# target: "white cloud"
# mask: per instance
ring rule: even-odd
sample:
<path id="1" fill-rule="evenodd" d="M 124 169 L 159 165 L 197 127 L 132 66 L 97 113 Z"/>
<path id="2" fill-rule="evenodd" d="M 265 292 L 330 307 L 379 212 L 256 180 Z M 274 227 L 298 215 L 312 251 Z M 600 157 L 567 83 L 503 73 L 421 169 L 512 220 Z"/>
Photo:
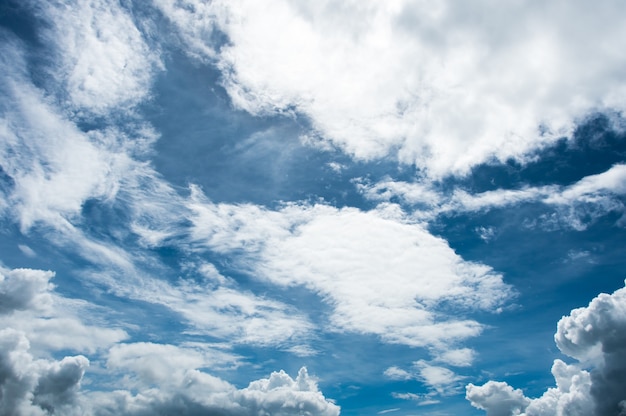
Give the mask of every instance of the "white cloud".
<path id="1" fill-rule="evenodd" d="M 64 86 L 60 99 L 62 103 L 78 113 L 86 112 L 101 115 L 133 106 L 149 96 L 153 73 L 161 66 L 158 51 L 152 46 L 147 45 L 129 12 L 117 1 L 90 0 L 88 1 L 53 1 L 42 3 L 36 2 L 34 10 L 46 21 L 48 25 L 41 25 L 42 37 L 48 44 L 48 50 L 55 55 L 53 72 L 58 83 Z"/>
<path id="2" fill-rule="evenodd" d="M 118 382 L 118 386 L 128 382 L 130 374 L 137 374 L 136 382 L 131 387 L 140 393 L 133 395 L 127 390 L 82 392 L 79 385 L 90 362 L 83 356 L 66 357 L 60 361 L 35 359 L 29 351 L 29 342 L 22 332 L 4 328 L 0 334 L 0 414 L 43 416 L 55 414 L 73 415 L 90 414 L 96 415 L 195 414 L 245 415 L 253 414 L 291 415 L 296 412 L 313 416 L 337 416 L 340 408 L 321 394 L 315 382 L 308 374 L 305 368 L 301 369 L 295 380 L 282 371 L 271 374 L 269 378 L 254 381 L 246 388 L 239 390 L 227 382 L 196 369 L 210 364 L 212 352 L 189 348 L 147 343 L 125 344 L 114 347 L 109 354 L 108 367 L 124 376 Z"/>
<path id="3" fill-rule="evenodd" d="M 478 193 L 473 193 L 457 188 L 448 193 L 436 188 L 432 183 L 395 181 L 388 179 L 372 184 L 363 182 L 357 183 L 357 188 L 367 199 L 375 201 L 387 201 L 398 198 L 415 209 L 413 216 L 418 219 L 429 220 L 440 214 L 466 212 L 478 212 L 505 208 L 525 203 L 541 203 L 555 210 L 553 215 L 540 218 L 528 226 L 566 227 L 582 231 L 599 218 L 611 212 L 625 212 L 625 207 L 622 198 L 626 193 L 626 164 L 618 164 L 599 174 L 587 176 L 568 186 L 559 186 L 555 185 L 538 187 L 524 186 L 519 189 L 499 189 Z M 493 237 L 493 230 L 481 227 L 477 229 L 481 238 L 486 241 Z"/>
<path id="4" fill-rule="evenodd" d="M 17 311 L 31 309 L 46 310 L 52 302 L 52 298 L 50 292 L 53 286 L 49 281 L 54 275 L 52 271 L 47 271 L 27 269 L 22 269 L 4 270 L 0 267 L 0 314 L 5 314 Z"/>
<path id="5" fill-rule="evenodd" d="M 459 381 L 464 378 L 447 368 L 430 364 L 423 360 L 421 360 L 414 363 L 414 367 L 418 370 L 418 379 L 441 395 L 447 395 L 455 393 L 459 385 Z"/>
<path id="6" fill-rule="evenodd" d="M 514 390 L 511 386 L 503 382 L 490 381 L 482 386 L 476 386 L 470 383 L 466 389 L 466 396 L 473 406 L 480 409 L 485 410 L 488 416 L 509 416 L 518 415 L 523 412 L 530 402 L 530 400 L 524 396 L 522 391 L 518 389 Z"/>
<path id="7" fill-rule="evenodd" d="M 222 70 L 225 86 L 235 105 L 256 115 L 298 111 L 308 116 L 317 134 L 357 158 L 368 159 L 396 153 L 400 160 L 426 168 L 431 176 L 468 172 L 473 165 L 493 159 L 522 158 L 524 154 L 571 132 L 576 122 L 591 112 L 625 108 L 626 80 L 622 71 L 626 58 L 619 52 L 625 48 L 624 17 L 619 1 L 610 1 L 597 8 L 583 1 L 543 4 L 478 2 L 470 6 L 443 0 L 435 4 L 414 0 L 387 2 L 319 2 L 308 4 L 287 0 L 275 0 L 261 4 L 252 0 L 216 1 L 208 5 L 196 0 L 159 2 L 191 48 L 215 60 Z M 214 24 L 227 35 L 229 41 L 218 50 L 210 35 Z"/>
<path id="8" fill-rule="evenodd" d="M 106 137 L 112 143 L 101 143 L 102 136 L 95 139 L 83 133 L 58 110 L 49 104 L 44 92 L 34 87 L 31 82 L 22 78 L 21 74 L 25 71 L 23 58 L 16 46 L 10 43 L 4 48 L 13 59 L 0 61 L 3 73 L 0 80 L 0 85 L 4 91 L 0 103 L 0 119 L 3 126 L 3 139 L 0 143 L 0 165 L 14 183 L 7 198 L 12 214 L 17 218 L 24 232 L 40 221 L 60 230 L 70 226 L 70 220 L 79 213 L 83 202 L 89 198 L 112 198 L 116 193 L 119 182 L 131 164 L 127 155 L 117 147 L 117 138 Z"/>
<path id="9" fill-rule="evenodd" d="M 283 303 L 257 296 L 249 292 L 245 292 L 236 287 L 226 287 L 210 288 L 205 286 L 192 284 L 181 281 L 179 286 L 171 286 L 154 282 L 157 286 L 150 290 L 143 290 L 131 295 L 137 298 L 164 305 L 181 315 L 193 328 L 189 331 L 221 338 L 232 343 L 249 344 L 267 346 L 283 346 L 287 349 L 294 348 L 293 352 L 309 351 L 303 346 L 314 327 L 302 313 Z"/>
<path id="10" fill-rule="evenodd" d="M 395 181 L 390 178 L 386 178 L 374 184 L 367 183 L 361 180 L 356 183 L 357 188 L 367 199 L 375 201 L 388 201 L 395 197 L 400 199 L 405 203 L 410 205 L 421 206 L 425 209 L 433 209 L 442 203 L 442 195 L 438 192 L 430 185 L 426 183 L 411 183 L 403 181 Z"/>
<path id="11" fill-rule="evenodd" d="M 299 414 L 314 416 L 339 416 L 339 407 L 322 395 L 315 382 L 303 367 L 294 380 L 282 370 L 271 374 L 269 378 L 252 381 L 248 387 L 239 390 L 224 381 L 197 370 L 183 367 L 179 371 L 185 375 L 182 379 L 174 379 L 168 389 L 144 388 L 134 396 L 128 391 L 120 390 L 109 393 L 96 392 L 84 396 L 85 403 L 94 409 L 94 415 L 109 415 L 182 414 L 188 415 L 205 414 L 217 414 L 227 416 L 233 416 L 258 414 L 284 416 Z"/>
<path id="12" fill-rule="evenodd" d="M 7 70 L 3 81 L 10 87 L 1 104 L 11 103 L 12 110 L 4 112 L 7 137 L 0 144 L 0 164 L 15 183 L 8 196 L 10 211 L 25 233 L 37 224 L 52 229 L 47 236 L 52 244 L 80 255 L 96 269 L 103 269 L 108 272 L 83 273 L 83 278 L 92 278 L 118 295 L 162 304 L 181 314 L 199 331 L 227 338 L 234 342 L 268 345 L 284 344 L 285 348 L 304 347 L 299 340 L 312 328 L 305 318 L 289 309 L 286 305 L 226 287 L 208 290 L 200 286 L 177 288 L 153 278 L 141 270 L 142 265 L 153 262 L 149 255 L 139 249 L 128 252 L 114 241 L 100 241 L 81 230 L 81 211 L 86 200 L 95 198 L 107 208 L 122 205 L 128 213 L 129 223 L 116 223 L 108 230 L 114 239 L 122 240 L 131 232 L 138 236 L 141 247 L 155 247 L 168 238 L 178 237 L 187 232 L 180 223 L 188 214 L 185 202 L 148 164 L 136 161 L 131 157 L 154 139 L 153 132 L 140 129 L 132 139 L 117 129 L 109 128 L 85 134 L 47 103 L 42 92 L 20 77 L 20 58 L 4 63 Z M 78 321 L 65 317 L 46 320 L 46 328 L 74 328 L 77 334 L 85 328 Z M 46 331 L 46 342 L 60 346 L 67 344 L 67 337 L 55 336 L 52 331 Z M 24 325 L 43 337 L 41 319 L 24 320 Z M 90 337 L 76 337 L 90 346 Z M 31 343 L 44 338 L 31 335 Z M 19 58 L 19 52 L 13 47 L 12 52 Z"/>
<path id="13" fill-rule="evenodd" d="M 408 380 L 413 378 L 413 375 L 405 370 L 402 369 L 395 366 L 394 366 L 387 368 L 384 373 L 385 376 L 393 380 Z"/>
<path id="14" fill-rule="evenodd" d="M 53 291 L 54 287 L 49 281 L 54 276 L 54 272 L 30 269 L 19 269 L 7 270 L 0 268 L 0 328 L 15 329 L 25 334 L 35 350 L 39 352 L 44 351 L 67 349 L 82 352 L 93 352 L 107 347 L 127 337 L 126 332 L 120 329 L 85 325 L 80 317 L 93 315 L 93 306 L 86 302 L 76 301 L 59 296 Z"/>
<path id="15" fill-rule="evenodd" d="M 192 235 L 196 242 L 219 252 L 243 252 L 241 261 L 251 275 L 281 286 L 302 286 L 319 294 L 333 309 L 330 320 L 332 330 L 379 335 L 384 341 L 415 346 L 442 346 L 479 334 L 482 328 L 479 323 L 464 318 L 457 312 L 454 316 L 446 314 L 446 306 L 465 311 L 482 310 L 496 311 L 511 294 L 511 288 L 502 282 L 502 277 L 486 266 L 464 261 L 444 241 L 429 234 L 420 224 L 412 223 L 394 205 L 385 205 L 368 212 L 350 208 L 340 209 L 322 205 L 308 206 L 289 205 L 278 211 L 272 211 L 249 205 L 215 205 L 203 199 L 196 189 L 188 208 L 196 214 L 192 218 L 194 225 Z"/>
<path id="16" fill-rule="evenodd" d="M 392 397 L 402 400 L 409 400 L 417 402 L 417 406 L 424 406 L 436 404 L 440 403 L 441 401 L 433 398 L 433 394 L 431 393 L 422 395 L 413 393 L 403 393 L 393 392 Z"/>
<path id="17" fill-rule="evenodd" d="M 24 244 L 18 244 L 18 247 L 19 249 L 25 256 L 33 258 L 37 256 L 37 254 L 33 249 L 28 246 Z"/>
<path id="18" fill-rule="evenodd" d="M 227 382 L 205 372 L 200 369 L 238 366 L 241 357 L 231 353 L 223 346 L 213 346 L 202 343 L 187 343 L 172 345 L 143 342 L 119 344 L 127 335 L 124 331 L 87 325 L 82 322 L 92 312 L 86 303 L 58 296 L 49 281 L 55 273 L 28 269 L 1 270 L 0 278 L 0 295 L 4 308 L 0 323 L 0 413 L 39 416 L 54 414 L 78 415 L 83 414 L 105 415 L 112 414 L 143 415 L 152 412 L 194 414 L 198 411 L 229 415 L 256 414 L 260 412 L 287 416 L 296 411 L 322 416 L 338 415 L 340 408 L 325 398 L 303 368 L 295 380 L 283 372 L 273 373 L 269 378 L 252 382 L 247 388 L 239 390 Z M 274 324 L 271 333 L 286 332 L 280 335 L 279 343 L 293 335 L 283 321 L 298 318 L 287 317 L 278 309 L 281 305 L 247 296 L 233 290 L 211 298 L 196 311 L 206 308 L 240 308 L 229 322 L 227 312 L 220 316 L 215 310 L 213 319 L 228 321 L 223 326 L 230 325 L 239 331 L 243 322 L 249 321 L 248 332 L 240 337 L 239 342 L 260 342 L 264 345 L 275 341 L 265 327 Z M 134 395 L 124 390 L 109 392 L 92 388 L 89 392 L 80 391 L 80 383 L 89 362 L 84 356 L 67 357 L 60 361 L 34 358 L 34 353 L 48 357 L 52 351 L 66 349 L 94 353 L 106 351 L 108 376 L 120 378 L 116 384 L 140 392 Z M 183 303 L 195 303 L 193 292 L 198 288 L 180 287 L 190 298 L 174 299 L 180 309 Z M 219 334 L 219 324 L 213 336 L 222 335 L 237 342 L 237 334 Z M 264 317 L 262 308 L 269 308 L 269 315 Z M 166 291 L 157 291 L 164 297 L 171 295 Z M 31 342 L 37 346 L 31 349 Z"/>
<path id="19" fill-rule="evenodd" d="M 209 348 L 202 344 L 182 346 L 144 342 L 117 344 L 108 351 L 107 369 L 129 376 L 129 371 L 137 375 L 137 379 L 129 385 L 132 387 L 158 385 L 162 389 L 182 385 L 189 369 L 208 368 L 215 368 L 226 365 L 237 365 L 238 356 L 215 348 Z M 227 388 L 231 387 L 224 383 Z"/>
<path id="20" fill-rule="evenodd" d="M 433 364 L 424 360 L 420 360 L 413 363 L 409 371 L 393 366 L 384 371 L 384 375 L 389 378 L 395 380 L 417 380 L 427 386 L 430 392 L 426 397 L 430 399 L 436 395 L 448 396 L 457 393 L 461 386 L 460 381 L 466 378 L 457 374 L 448 368 Z M 423 398 L 420 395 L 415 397 Z"/>
<path id="21" fill-rule="evenodd" d="M 562 352 L 579 361 L 579 364 L 569 365 L 558 359 L 553 362 L 552 373 L 556 382 L 556 388 L 550 388 L 541 397 L 534 399 L 525 398 L 521 390 L 515 390 L 506 383 L 490 381 L 482 386 L 468 385 L 466 397 L 476 407 L 487 411 L 487 415 L 494 416 L 524 415 L 529 416 L 581 416 L 585 415 L 602 416 L 622 414 L 626 397 L 626 315 L 626 288 L 622 288 L 611 294 L 601 294 L 591 301 L 589 306 L 572 310 L 570 315 L 562 318 L 558 324 L 555 339 L 557 345 Z M 589 372 L 580 367 L 591 367 Z"/>
<path id="22" fill-rule="evenodd" d="M 329 416 L 334 415 L 339 415 L 339 407 L 326 399 L 319 391 L 316 383 L 308 374 L 307 369 L 303 367 L 299 371 L 295 381 L 283 371 L 272 373 L 268 379 L 263 379 L 252 382 L 247 388 L 233 392 L 232 396 L 236 402 L 256 413 L 286 416 L 296 413 L 300 414 L 321 415 Z"/>
<path id="23" fill-rule="evenodd" d="M 436 355 L 435 360 L 439 362 L 454 366 L 461 367 L 470 367 L 475 357 L 475 351 L 471 349 L 467 348 L 461 348 L 459 349 L 453 349 L 441 352 Z"/>

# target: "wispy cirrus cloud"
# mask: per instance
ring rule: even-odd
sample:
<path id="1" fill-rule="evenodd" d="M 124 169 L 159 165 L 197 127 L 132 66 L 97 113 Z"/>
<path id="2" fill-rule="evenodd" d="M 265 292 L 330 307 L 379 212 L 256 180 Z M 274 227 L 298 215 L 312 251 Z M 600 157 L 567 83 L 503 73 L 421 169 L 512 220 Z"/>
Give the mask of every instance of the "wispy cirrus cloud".
<path id="1" fill-rule="evenodd" d="M 626 165 L 617 164 L 602 173 L 587 176 L 568 186 L 551 185 L 538 187 L 526 186 L 516 189 L 499 189 L 478 193 L 472 193 L 460 188 L 445 192 L 437 189 L 436 185 L 424 182 L 415 182 L 395 181 L 390 178 L 372 184 L 362 181 L 357 181 L 356 186 L 365 197 L 374 201 L 388 201 L 398 197 L 404 205 L 413 207 L 417 218 L 427 220 L 443 214 L 473 213 L 505 208 L 522 204 L 540 203 L 547 207 L 557 209 L 554 221 L 559 221 L 563 226 L 583 231 L 591 222 L 611 212 L 624 212 L 623 197 L 626 193 L 623 185 L 626 181 Z"/>

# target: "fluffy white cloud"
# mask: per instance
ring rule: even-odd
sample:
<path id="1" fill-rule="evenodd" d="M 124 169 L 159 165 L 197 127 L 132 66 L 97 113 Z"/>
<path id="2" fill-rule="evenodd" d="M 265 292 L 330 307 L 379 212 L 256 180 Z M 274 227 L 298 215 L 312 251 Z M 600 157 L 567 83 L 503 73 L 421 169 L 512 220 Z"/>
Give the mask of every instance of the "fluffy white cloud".
<path id="1" fill-rule="evenodd" d="M 48 281 L 54 276 L 54 272 L 29 269 L 20 269 L 6 270 L 0 267 L 0 299 L 2 306 L 0 317 L 0 328 L 15 329 L 25 334 L 35 350 L 45 351 L 66 349 L 83 352 L 94 352 L 126 338 L 127 334 L 124 330 L 116 328 L 105 328 L 84 324 L 80 316 L 88 316 L 93 313 L 93 306 L 85 302 L 68 299 L 57 295 L 53 290 L 53 285 Z"/>
<path id="2" fill-rule="evenodd" d="M 475 357 L 475 353 L 474 350 L 467 348 L 462 348 L 458 349 L 453 349 L 439 353 L 436 357 L 437 362 L 445 363 L 453 366 L 462 367 L 469 367 L 472 363 Z"/>
<path id="3" fill-rule="evenodd" d="M 0 413 L 10 415 L 23 415 L 42 416 L 55 414 L 74 415 L 90 414 L 97 415 L 126 415 L 169 414 L 197 415 L 206 413 L 237 416 L 265 414 L 284 415 L 300 414 L 314 416 L 337 416 L 340 408 L 321 394 L 315 382 L 308 374 L 305 368 L 301 369 L 295 380 L 282 371 L 271 374 L 269 378 L 254 381 L 246 388 L 239 390 L 227 382 L 196 369 L 208 363 L 202 355 L 192 349 L 173 346 L 145 343 L 119 345 L 112 349 L 109 356 L 108 367 L 114 370 L 121 370 L 125 377 L 120 384 L 133 372 L 138 377 L 132 388 L 141 391 L 133 396 L 128 390 L 82 392 L 79 385 L 90 362 L 83 356 L 66 357 L 59 361 L 36 359 L 29 353 L 29 342 L 22 332 L 4 328 L 0 333 Z"/>
<path id="4" fill-rule="evenodd" d="M 626 311 L 626 288 L 622 288 L 611 294 L 601 294 L 590 302 L 589 306 L 573 310 L 569 316 L 564 317 L 559 321 L 555 336 L 556 344 L 562 352 L 578 360 L 580 365 L 568 365 L 560 360 L 555 360 L 552 371 L 557 387 L 548 389 L 541 397 L 534 399 L 527 399 L 520 390 L 515 390 L 506 383 L 490 381 L 482 386 L 468 385 L 466 397 L 476 407 L 487 411 L 488 415 L 499 416 L 519 415 L 534 416 L 581 416 L 585 415 L 600 416 L 621 415 L 626 409 Z M 582 370 L 582 366 L 591 367 L 590 371 Z"/>
<path id="5" fill-rule="evenodd" d="M 308 374 L 307 369 L 303 367 L 299 371 L 295 381 L 283 371 L 272 373 L 269 378 L 252 382 L 247 388 L 234 392 L 232 397 L 243 406 L 250 409 L 253 414 L 267 414 L 283 416 L 287 416 L 295 413 L 309 415 L 322 415 L 326 416 L 339 415 L 339 407 L 326 399 L 319 391 L 316 383 Z"/>
<path id="6" fill-rule="evenodd" d="M 46 271 L 27 269 L 22 269 L 4 270 L 0 267 L 0 314 L 6 314 L 15 311 L 34 309 L 45 310 L 51 304 L 52 300 L 50 293 L 52 286 L 49 281 L 55 274 L 50 271 Z"/>
<path id="7" fill-rule="evenodd" d="M 189 206 L 194 213 L 193 238 L 200 244 L 221 252 L 243 252 L 242 261 L 252 275 L 281 286 L 303 286 L 319 294 L 334 310 L 330 317 L 331 329 L 379 335 L 384 341 L 415 346 L 435 346 L 447 350 L 446 345 L 479 334 L 482 328 L 479 323 L 462 317 L 458 312 L 480 310 L 496 311 L 512 295 L 510 287 L 502 282 L 502 277 L 487 266 L 464 261 L 444 241 L 428 233 L 422 225 L 411 221 L 395 206 L 387 205 L 368 212 L 350 208 L 340 209 L 322 205 L 308 206 L 289 205 L 278 211 L 272 211 L 249 205 L 239 206 L 222 204 L 216 205 L 204 200 L 196 189 Z M 458 308 L 454 315 L 446 313 L 446 307 Z"/>
<path id="8" fill-rule="evenodd" d="M 235 105 L 256 115 L 298 111 L 310 118 L 315 133 L 357 158 L 366 159 L 392 154 L 402 161 L 424 167 L 432 176 L 467 172 L 473 165 L 495 158 L 523 157 L 525 153 L 570 133 L 576 122 L 592 111 L 625 110 L 626 79 L 623 74 L 626 27 L 620 1 L 607 1 L 597 8 L 583 1 L 543 4 L 480 2 L 466 5 L 444 0 L 435 3 L 409 0 L 382 3 L 373 1 L 343 2 L 329 0 L 310 4 L 287 0 L 274 0 L 260 4 L 252 0 L 202 2 L 197 0 L 176 2 L 164 0 L 157 2 L 184 35 L 186 42 L 199 53 L 216 60 L 223 73 L 225 87 Z M 214 31 L 211 22 L 228 37 L 228 43 L 216 45 L 207 33 Z"/>
<path id="9" fill-rule="evenodd" d="M 468 383 L 466 396 L 473 406 L 486 411 L 487 416 L 506 416 L 519 415 L 529 404 L 530 400 L 524 396 L 522 391 L 518 389 L 514 390 L 511 386 L 503 382 L 490 381 L 482 386 L 477 386 Z"/>
<path id="10" fill-rule="evenodd" d="M 55 81 L 64 86 L 60 94 L 60 100 L 76 112 L 90 114 L 105 115 L 109 112 L 131 107 L 149 96 L 153 73 L 161 66 L 157 51 L 146 43 L 141 33 L 136 26 L 131 13 L 116 0 L 64 1 L 54 0 L 46 2 L 32 2 L 36 13 L 46 21 L 41 36 L 48 44 L 49 52 L 55 54 L 53 73 L 57 76 Z"/>

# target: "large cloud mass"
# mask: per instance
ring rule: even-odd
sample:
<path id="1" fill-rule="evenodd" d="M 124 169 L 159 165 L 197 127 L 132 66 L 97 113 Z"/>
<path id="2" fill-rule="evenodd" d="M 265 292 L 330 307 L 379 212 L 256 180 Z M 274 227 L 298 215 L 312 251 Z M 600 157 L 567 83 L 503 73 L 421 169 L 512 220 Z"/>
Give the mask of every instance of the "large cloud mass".
<path id="1" fill-rule="evenodd" d="M 466 319 L 459 313 L 480 310 L 497 311 L 512 294 L 511 288 L 502 281 L 502 277 L 487 266 L 465 261 L 450 248 L 445 241 L 430 234 L 422 225 L 407 218 L 397 206 L 383 205 L 369 212 L 349 208 L 339 209 L 324 205 L 290 205 L 276 212 L 245 205 L 213 204 L 203 199 L 198 189 L 194 189 L 189 206 L 194 224 L 193 237 L 199 244 L 224 253 L 243 252 L 243 262 L 254 276 L 281 286 L 303 286 L 317 293 L 332 307 L 331 330 L 379 335 L 384 341 L 420 347 L 433 346 L 444 350 L 456 342 L 479 334 L 483 327 L 474 320 Z M 442 304 L 456 307 L 456 315 L 448 314 Z"/>
<path id="2" fill-rule="evenodd" d="M 260 4 L 254 0 L 216 1 L 209 6 L 197 0 L 158 0 L 157 4 L 177 26 L 194 53 L 216 60 L 224 75 L 224 84 L 236 106 L 255 114 L 300 112 L 309 117 L 316 134 L 357 158 L 368 159 L 395 153 L 400 161 L 416 164 L 435 176 L 467 172 L 473 165 L 496 158 L 522 157 L 525 153 L 572 131 L 575 124 L 592 111 L 625 110 L 626 79 L 621 68 L 625 66 L 626 28 L 621 1 L 607 1 L 595 6 L 583 1 L 541 3 L 480 1 L 467 5 L 444 0 L 433 2 L 409 0 L 382 3 L 374 1 L 345 2 L 328 0 L 309 4 L 287 0 L 274 0 Z M 207 52 L 211 22 L 229 38 L 217 51 Z"/>
<path id="3" fill-rule="evenodd" d="M 626 414 L 626 288 L 622 288 L 611 294 L 601 294 L 590 302 L 589 306 L 573 310 L 570 315 L 560 320 L 555 338 L 557 345 L 562 352 L 579 361 L 577 365 L 568 365 L 560 360 L 555 360 L 552 371 L 557 387 L 548 389 L 539 399 L 527 399 L 520 390 L 515 390 L 506 383 L 491 381 L 482 386 L 468 385 L 466 398 L 476 407 L 485 410 L 489 416 L 508 416 L 512 415 L 543 416 L 555 415 L 562 416 L 611 416 Z M 588 371 L 581 368 L 586 366 L 592 369 Z"/>

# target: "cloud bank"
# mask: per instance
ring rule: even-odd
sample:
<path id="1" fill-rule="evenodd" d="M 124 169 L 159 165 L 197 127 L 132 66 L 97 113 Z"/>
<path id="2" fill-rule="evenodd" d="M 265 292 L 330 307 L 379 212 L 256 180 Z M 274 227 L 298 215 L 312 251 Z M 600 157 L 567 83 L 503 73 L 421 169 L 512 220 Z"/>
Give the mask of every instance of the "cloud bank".
<path id="1" fill-rule="evenodd" d="M 272 373 L 269 378 L 252 381 L 247 388 L 239 389 L 229 383 L 202 370 L 208 367 L 215 368 L 226 363 L 235 364 L 238 358 L 221 350 L 210 348 L 203 344 L 173 345 L 140 342 L 134 343 L 121 343 L 127 337 L 110 329 L 90 327 L 73 317 L 78 326 L 64 322 L 64 332 L 57 327 L 47 328 L 31 324 L 41 315 L 45 322 L 62 311 L 56 311 L 69 301 L 55 294 L 49 281 L 55 273 L 29 269 L 2 270 L 0 277 L 0 295 L 3 307 L 1 313 L 12 319 L 0 320 L 0 414 L 44 416 L 53 414 L 76 415 L 146 415 L 155 413 L 193 415 L 210 413 L 222 415 L 243 416 L 261 414 L 339 416 L 339 407 L 325 398 L 306 369 L 302 368 L 294 380 L 282 370 Z M 92 385 L 85 391 L 80 386 L 91 362 L 83 355 L 67 356 L 59 360 L 36 357 L 29 340 L 32 336 L 38 340 L 40 354 L 48 355 L 55 350 L 64 349 L 81 350 L 97 358 L 102 357 L 95 351 L 102 351 L 107 358 L 106 367 L 116 386 L 127 389 L 113 390 Z M 47 330 L 63 336 L 69 344 L 58 345 L 52 340 L 40 335 Z M 91 341 L 99 344 L 96 348 L 80 343 L 81 335 L 93 337 Z M 30 314 L 23 319 L 18 314 Z"/>

